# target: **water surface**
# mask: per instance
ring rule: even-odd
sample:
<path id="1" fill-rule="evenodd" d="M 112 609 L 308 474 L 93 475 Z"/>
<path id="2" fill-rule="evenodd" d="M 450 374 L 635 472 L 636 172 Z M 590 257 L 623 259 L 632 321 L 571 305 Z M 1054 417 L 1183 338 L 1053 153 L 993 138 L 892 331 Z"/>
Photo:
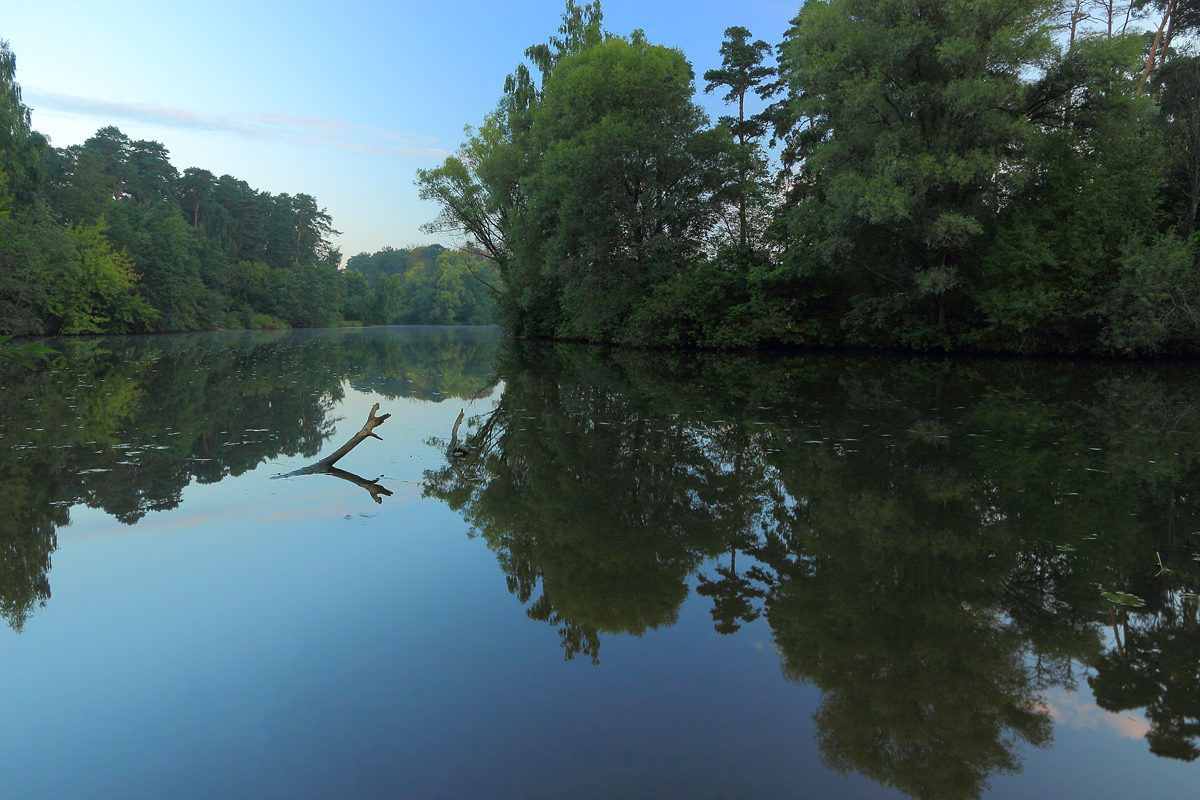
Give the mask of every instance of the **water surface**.
<path id="1" fill-rule="evenodd" d="M 0 401 L 0 764 L 5 796 L 28 798 L 287 797 L 871 797 L 1194 797 L 1200 748 L 1200 638 L 1197 634 L 1200 369 L 1044 362 L 659 354 L 502 340 L 493 329 L 393 328 L 66 341 L 61 358 L 34 372 L 4 367 Z M 392 418 L 338 464 L 357 480 L 321 475 L 275 479 L 331 452 L 360 427 L 374 402 Z"/>

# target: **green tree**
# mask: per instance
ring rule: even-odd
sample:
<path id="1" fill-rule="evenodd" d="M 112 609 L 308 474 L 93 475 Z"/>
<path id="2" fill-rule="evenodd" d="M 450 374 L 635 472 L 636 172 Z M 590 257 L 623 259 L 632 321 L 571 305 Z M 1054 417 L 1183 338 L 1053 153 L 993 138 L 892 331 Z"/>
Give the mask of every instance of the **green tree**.
<path id="1" fill-rule="evenodd" d="M 1167 348 L 1176 349 L 1193 347 L 1200 339 L 1200 276 L 1195 267 L 1194 248 L 1173 233 L 1158 236 L 1151 244 L 1144 246 L 1135 241 L 1127 244 L 1121 260 L 1118 280 L 1106 299 L 1102 310 L 1108 326 L 1100 338 L 1114 350 L 1126 354 L 1156 354 Z"/>
<path id="2" fill-rule="evenodd" d="M 864 341 L 894 338 L 901 343 L 922 346 L 946 341 L 949 305 L 970 264 L 970 254 L 1007 190 L 1009 157 L 1034 133 L 1028 117 L 1030 98 L 1024 74 L 1051 53 L 1050 24 L 1054 4 L 1040 0 L 975 0 L 919 3 L 908 0 L 829 0 L 804 4 L 781 48 L 779 70 L 791 96 L 784 126 L 791 140 L 785 157 L 800 169 L 792 190 L 793 223 L 804 246 L 795 253 L 844 274 L 845 292 L 858 295 L 850 322 Z"/>
<path id="3" fill-rule="evenodd" d="M 91 226 L 80 224 L 71 230 L 77 255 L 72 262 L 66 262 L 53 278 L 46 312 L 55 319 L 57 332 L 67 334 L 96 333 L 122 333 L 145 328 L 157 318 L 157 313 L 136 291 L 137 276 L 131 261 L 122 253 L 115 250 L 104 236 L 105 226 L 102 222 Z"/>
<path id="4" fill-rule="evenodd" d="M 341 312 L 343 300 L 336 267 L 326 263 L 308 263 L 286 270 L 283 291 L 282 316 L 290 325 L 300 327 L 328 327 L 334 324 Z"/>
<path id="5" fill-rule="evenodd" d="M 470 280 L 468 274 L 457 259 L 442 253 L 438 260 L 438 275 L 435 287 L 435 303 L 430 315 L 436 324 L 453 324 L 465 322 L 472 312 L 473 298 L 467 290 L 464 279 Z"/>
<path id="6" fill-rule="evenodd" d="M 152 203 L 119 202 L 108 205 L 104 218 L 108 226 L 106 238 L 129 256 L 139 277 L 139 290 L 160 316 L 153 330 L 168 331 L 190 330 L 205 327 L 204 286 L 200 276 L 200 242 L 197 232 L 189 226 L 174 203 L 156 202 Z"/>
<path id="7" fill-rule="evenodd" d="M 150 203 L 165 202 L 173 199 L 175 186 L 178 179 L 178 172 L 170 162 L 168 150 L 159 142 L 140 140 L 130 143 L 128 159 L 131 176 L 130 195 L 135 202 Z"/>
<path id="8" fill-rule="evenodd" d="M 1169 169 L 1167 182 L 1169 219 L 1177 222 L 1185 239 L 1190 239 L 1197 228 L 1197 217 L 1200 210 L 1200 56 L 1174 58 L 1166 63 L 1157 74 L 1154 82 L 1155 94 L 1159 99 L 1159 116 Z"/>
<path id="9" fill-rule="evenodd" d="M 569 1 L 558 36 L 525 52 L 541 74 L 540 86 L 523 64 L 508 78 L 499 105 L 469 137 L 458 153 L 436 169 L 417 172 L 423 197 L 437 201 L 442 214 L 432 228 L 465 234 L 496 266 L 506 287 L 499 300 L 505 322 L 513 332 L 610 340 L 627 336 L 626 321 L 647 288 L 685 269 L 715 217 L 714 193 L 728 185 L 733 162 L 728 134 L 709 130 L 703 112 L 693 101 L 692 71 L 680 52 L 650 45 L 639 31 L 626 40 L 605 34 L 598 2 L 582 7 Z"/>
<path id="10" fill-rule="evenodd" d="M 412 301 L 408 294 L 417 292 L 418 286 L 409 287 L 406 274 L 392 274 L 380 278 L 373 288 L 371 310 L 368 320 L 370 324 L 389 324 L 398 320 L 411 321 L 404 318 L 409 312 L 409 306 Z"/>
<path id="11" fill-rule="evenodd" d="M 1074 48 L 1051 61 L 1044 75 L 1031 90 L 1038 107 L 1028 115 L 1035 132 L 1010 158 L 1009 196 L 993 216 L 988 244 L 977 252 L 978 271 L 963 290 L 986 320 L 974 341 L 991 349 L 1072 352 L 1099 348 L 1108 294 L 1122 277 L 1120 264 L 1131 241 L 1144 241 L 1155 232 L 1164 158 L 1158 137 L 1142 135 L 1150 123 L 1151 102 L 1135 96 L 1135 70 L 1141 47 L 1136 37 L 1087 37 L 1077 38 Z"/>
<path id="12" fill-rule="evenodd" d="M 347 259 L 346 270 L 356 271 L 364 275 L 371 284 L 388 275 L 401 274 L 407 269 L 409 250 L 405 249 L 395 249 L 391 247 L 385 247 L 375 254 L 361 253 Z"/>
<path id="13" fill-rule="evenodd" d="M 544 100 L 534 117 L 534 131 L 543 159 L 530 179 L 530 202 L 545 239 L 538 252 L 544 270 L 557 277 L 561 289 L 555 334 L 597 340 L 624 339 L 626 320 L 648 289 L 685 270 L 697 253 L 698 245 L 716 218 L 715 195 L 730 183 L 729 134 L 708 128 L 706 116 L 693 101 L 692 70 L 678 51 L 650 45 L 636 34 L 629 42 L 615 37 L 560 61 L 546 83 Z"/>
<path id="14" fill-rule="evenodd" d="M 229 175 L 223 175 L 218 178 L 213 191 L 213 198 L 220 211 L 213 223 L 213 232 L 224 241 L 231 262 L 246 260 L 262 259 L 265 252 L 267 205 L 261 196 L 244 181 Z"/>
<path id="15" fill-rule="evenodd" d="M 39 162 L 49 148 L 44 137 L 32 130 L 30 109 L 22 102 L 21 88 L 16 81 L 16 59 L 6 40 L 0 39 L 0 204 L 11 199 L 23 204 L 31 203 L 36 196 L 39 182 L 38 168 Z"/>
<path id="16" fill-rule="evenodd" d="M 143 140 L 132 140 L 113 125 L 100 129 L 80 147 L 59 151 L 60 157 L 71 162 L 69 196 L 62 199 L 69 219 L 93 222 L 106 211 L 108 201 L 129 201 L 146 204 L 173 199 L 177 170 L 170 164 L 168 151 L 161 143 Z"/>
<path id="17" fill-rule="evenodd" d="M 745 103 L 747 93 L 753 90 L 761 94 L 765 93 L 764 81 L 775 75 L 775 69 L 764 64 L 765 57 L 771 52 L 771 47 L 763 40 L 748 41 L 752 35 L 745 27 L 735 26 L 726 29 L 720 52 L 722 56 L 722 67 L 704 72 L 705 92 L 709 93 L 718 88 L 727 88 L 723 99 L 728 103 L 737 103 L 738 117 L 722 117 L 720 121 L 731 130 L 739 145 L 738 186 L 739 247 L 745 253 L 749 248 L 748 206 L 752 199 L 761 202 L 762 198 L 760 181 L 751 182 L 750 175 L 760 179 L 765 171 L 765 161 L 757 144 L 766 132 L 766 122 L 755 116 L 746 118 Z"/>
<path id="18" fill-rule="evenodd" d="M 369 319 L 371 311 L 370 304 L 372 289 L 366 277 L 361 272 L 351 269 L 346 269 L 339 273 L 342 284 L 342 294 L 344 299 L 343 310 L 344 319 L 362 322 L 368 324 L 373 324 L 373 320 Z"/>
<path id="19" fill-rule="evenodd" d="M 275 269 L 261 262 L 240 261 L 228 268 L 228 289 L 231 302 L 244 316 L 240 323 L 248 327 L 254 314 L 266 314 L 279 318 L 282 314 L 280 303 L 286 271 Z"/>
<path id="20" fill-rule="evenodd" d="M 332 219 L 325 209 L 319 208 L 315 198 L 307 194 L 298 194 L 291 198 L 291 209 L 295 217 L 295 262 L 300 263 L 327 262 L 334 251 L 328 238 L 341 234 L 332 227 Z"/>
<path id="21" fill-rule="evenodd" d="M 192 167 L 185 170 L 174 185 L 175 193 L 186 218 L 190 219 L 193 228 L 198 228 L 213 212 L 214 202 L 212 198 L 217 178 L 208 170 Z"/>

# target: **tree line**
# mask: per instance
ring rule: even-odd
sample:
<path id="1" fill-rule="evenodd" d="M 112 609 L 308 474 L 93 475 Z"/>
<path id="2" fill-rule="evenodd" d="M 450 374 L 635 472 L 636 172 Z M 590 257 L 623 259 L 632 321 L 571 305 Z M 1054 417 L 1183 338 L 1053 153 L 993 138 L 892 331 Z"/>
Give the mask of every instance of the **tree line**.
<path id="1" fill-rule="evenodd" d="M 104 127 L 82 144 L 58 149 L 31 127 L 31 110 L 23 104 L 12 50 L 0 39 L 0 333 L 34 335 L 148 332 L 277 327 L 327 327 L 350 321 L 371 324 L 398 322 L 490 322 L 490 294 L 471 274 L 489 271 L 477 259 L 438 247 L 425 258 L 418 247 L 410 270 L 383 286 L 339 267 L 343 256 L 330 241 L 337 234 L 328 211 L 310 194 L 274 194 L 252 188 L 246 181 L 194 167 L 178 171 L 161 142 L 132 139 L 114 126 Z M 351 260 L 352 266 L 376 258 L 363 254 Z"/>
<path id="2" fill-rule="evenodd" d="M 495 264 L 507 289 L 497 300 L 505 326 L 514 334 L 624 343 L 714 347 L 840 345 L 947 350 L 1144 354 L 1196 351 L 1200 343 L 1200 291 L 1196 239 L 1200 189 L 1200 4 L 1192 0 L 934 0 L 811 0 L 803 4 L 782 41 L 773 47 L 739 26 L 726 29 L 719 67 L 703 74 L 704 90 L 722 95 L 732 110 L 713 126 L 695 101 L 696 77 L 682 52 L 650 43 L 642 30 L 621 37 L 604 29 L 600 4 L 568 1 L 558 35 L 525 51 L 526 60 L 508 76 L 498 104 L 441 165 L 417 173 L 422 196 L 437 203 L 441 215 L 426 228 L 466 236 Z M 766 108 L 748 114 L 747 99 Z"/>

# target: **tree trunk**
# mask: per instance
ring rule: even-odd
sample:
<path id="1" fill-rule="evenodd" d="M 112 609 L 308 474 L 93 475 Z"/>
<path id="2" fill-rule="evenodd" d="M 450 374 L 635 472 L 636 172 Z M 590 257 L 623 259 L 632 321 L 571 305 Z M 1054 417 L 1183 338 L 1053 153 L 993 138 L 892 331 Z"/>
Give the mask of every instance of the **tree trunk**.
<path id="1" fill-rule="evenodd" d="M 1160 44 L 1162 43 L 1164 32 L 1170 21 L 1178 0 L 1171 0 L 1166 10 L 1151 47 L 1139 86 L 1136 92 L 1137 96 L 1141 96 L 1150 73 L 1154 68 Z"/>
<path id="2" fill-rule="evenodd" d="M 739 142 L 742 153 L 743 159 L 739 166 L 739 209 L 740 245 L 742 253 L 746 253 L 747 245 L 746 178 L 746 169 L 744 159 L 746 155 L 745 129 L 744 122 L 744 106 L 745 88 L 739 92 Z"/>

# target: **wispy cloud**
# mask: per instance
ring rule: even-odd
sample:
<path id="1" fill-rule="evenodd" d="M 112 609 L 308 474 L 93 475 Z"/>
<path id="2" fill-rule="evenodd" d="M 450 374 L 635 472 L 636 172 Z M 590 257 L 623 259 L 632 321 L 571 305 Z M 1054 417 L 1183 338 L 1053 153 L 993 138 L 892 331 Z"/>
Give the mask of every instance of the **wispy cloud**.
<path id="1" fill-rule="evenodd" d="M 300 117 L 275 113 L 246 114 L 235 116 L 204 115 L 177 108 L 147 104 L 118 102 L 58 93 L 25 87 L 25 101 L 35 109 L 96 117 L 106 121 L 133 120 L 181 129 L 220 132 L 251 137 L 281 139 L 314 146 L 354 150 L 395 157 L 441 158 L 450 152 L 437 146 L 435 137 L 410 137 L 399 131 L 348 121 Z"/>

